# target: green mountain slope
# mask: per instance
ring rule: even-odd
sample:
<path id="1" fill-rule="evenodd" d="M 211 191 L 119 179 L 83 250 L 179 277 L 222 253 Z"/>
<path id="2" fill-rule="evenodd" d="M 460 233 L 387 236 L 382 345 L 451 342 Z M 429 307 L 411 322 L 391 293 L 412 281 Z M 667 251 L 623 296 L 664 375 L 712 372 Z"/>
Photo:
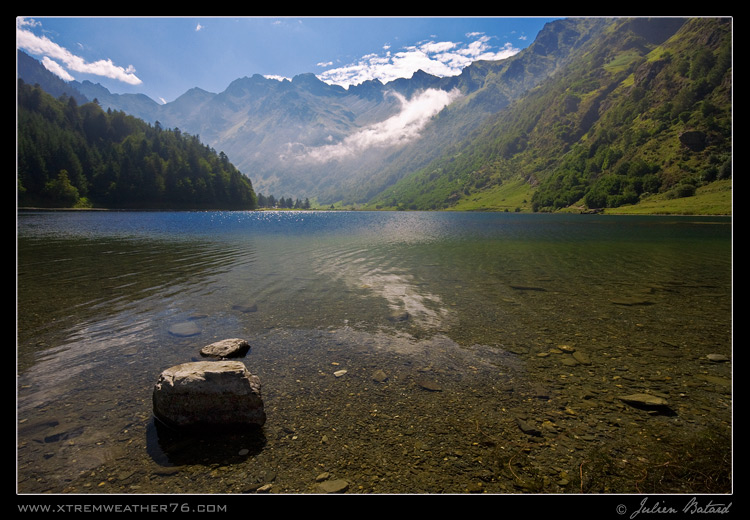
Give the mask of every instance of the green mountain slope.
<path id="1" fill-rule="evenodd" d="M 464 139 L 445 150 L 443 156 L 398 182 L 371 200 L 369 207 L 417 209 L 475 209 L 552 211 L 570 207 L 581 209 L 616 208 L 657 197 L 667 200 L 694 195 L 702 185 L 731 177 L 731 19 L 699 18 L 695 19 L 612 19 L 607 29 L 575 51 L 568 65 Z M 731 210 L 729 195 L 725 212 Z"/>

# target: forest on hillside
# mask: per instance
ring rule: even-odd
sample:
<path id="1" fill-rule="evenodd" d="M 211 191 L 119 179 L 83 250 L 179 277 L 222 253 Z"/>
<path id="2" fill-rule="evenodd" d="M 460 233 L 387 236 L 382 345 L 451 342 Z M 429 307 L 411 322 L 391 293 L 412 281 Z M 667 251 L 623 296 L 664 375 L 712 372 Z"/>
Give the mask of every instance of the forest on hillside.
<path id="1" fill-rule="evenodd" d="M 251 181 L 234 166 L 223 152 L 217 152 L 200 141 L 199 137 L 184 133 L 177 129 L 163 129 L 159 123 L 152 125 L 121 111 L 103 110 L 96 101 L 79 105 L 75 98 L 63 95 L 58 98 L 52 97 L 40 88 L 19 80 L 17 114 L 17 190 L 19 207 L 140 209 L 256 209 L 257 199 Z"/>
<path id="2" fill-rule="evenodd" d="M 645 196 L 658 193 L 674 198 L 692 196 L 701 185 L 731 177 L 732 106 L 731 101 L 732 62 L 731 36 L 727 24 L 712 20 L 690 20 L 685 30 L 643 58 L 634 56 L 632 44 L 616 53 L 607 53 L 603 50 L 582 63 L 594 71 L 606 71 L 611 82 L 603 81 L 604 75 L 579 72 L 569 84 L 560 107 L 575 107 L 561 112 L 555 130 L 569 147 L 552 174 L 544 178 L 534 196 L 534 209 L 539 210 L 554 210 L 581 202 L 588 208 L 610 208 L 637 203 Z M 589 126 L 586 111 L 596 112 L 598 120 Z M 596 102 L 586 101 L 598 95 Z"/>

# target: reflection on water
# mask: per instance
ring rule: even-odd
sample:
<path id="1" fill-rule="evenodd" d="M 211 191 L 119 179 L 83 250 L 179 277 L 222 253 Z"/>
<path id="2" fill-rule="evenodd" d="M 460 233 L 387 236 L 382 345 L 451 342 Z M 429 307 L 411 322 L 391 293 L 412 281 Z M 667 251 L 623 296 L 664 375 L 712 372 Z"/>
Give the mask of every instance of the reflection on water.
<path id="1" fill-rule="evenodd" d="M 409 271 L 407 267 L 400 264 L 399 259 L 392 250 L 378 251 L 376 246 L 370 249 L 364 248 L 344 252 L 338 251 L 314 258 L 316 277 L 343 283 L 350 291 L 362 292 L 365 300 L 383 300 L 391 311 L 390 320 L 413 320 L 421 327 L 428 330 L 438 330 L 450 313 L 438 295 L 430 293 Z"/>
<path id="2" fill-rule="evenodd" d="M 314 478 L 323 468 L 359 482 L 361 492 L 452 492 L 480 482 L 489 492 L 519 492 L 520 467 L 507 474 L 504 451 L 525 445 L 528 434 L 518 424 L 538 425 L 536 460 L 573 474 L 586 438 L 641 446 L 642 433 L 630 438 L 616 394 L 623 391 L 657 391 L 677 399 L 680 413 L 658 429 L 684 425 L 682 432 L 716 430 L 715 423 L 730 425 L 731 396 L 720 381 L 731 380 L 731 364 L 706 363 L 707 354 L 731 355 L 731 231 L 729 219 L 435 213 L 255 212 L 66 212 L 18 214 L 18 343 L 19 491 L 24 492 L 248 492 L 245 482 L 269 483 L 286 492 L 314 492 Z M 262 441 L 232 434 L 223 441 L 179 438 L 159 432 L 151 417 L 151 391 L 160 371 L 195 358 L 203 345 L 229 337 L 244 337 L 253 345 L 245 363 L 261 379 L 269 418 Z M 543 492 L 572 491 L 555 476 Z M 205 466 L 222 467 L 222 483 L 203 474 Z M 590 362 L 573 361 L 572 349 Z M 343 379 L 331 375 L 342 368 L 347 371 Z M 375 381 L 376 370 L 388 376 Z"/>

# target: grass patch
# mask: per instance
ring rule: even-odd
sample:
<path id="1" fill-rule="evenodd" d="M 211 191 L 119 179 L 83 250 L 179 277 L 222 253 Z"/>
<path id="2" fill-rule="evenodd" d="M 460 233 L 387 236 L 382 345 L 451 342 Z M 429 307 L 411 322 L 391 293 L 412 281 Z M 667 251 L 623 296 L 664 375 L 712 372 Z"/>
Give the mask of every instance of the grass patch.
<path id="1" fill-rule="evenodd" d="M 671 199 L 662 194 L 654 195 L 643 200 L 638 204 L 604 210 L 606 214 L 644 214 L 687 215 L 732 215 L 732 180 L 722 180 L 697 188 L 695 196 Z"/>
<path id="2" fill-rule="evenodd" d="M 459 211 L 470 211 L 531 212 L 531 198 L 534 191 L 532 187 L 521 179 L 511 181 L 505 182 L 501 185 L 477 192 L 467 196 L 462 199 L 454 206 L 449 209 Z"/>
<path id="3" fill-rule="evenodd" d="M 626 69 L 634 61 L 641 59 L 640 55 L 635 51 L 630 51 L 621 53 L 614 57 L 611 61 L 604 65 L 605 70 L 611 73 L 619 72 Z"/>

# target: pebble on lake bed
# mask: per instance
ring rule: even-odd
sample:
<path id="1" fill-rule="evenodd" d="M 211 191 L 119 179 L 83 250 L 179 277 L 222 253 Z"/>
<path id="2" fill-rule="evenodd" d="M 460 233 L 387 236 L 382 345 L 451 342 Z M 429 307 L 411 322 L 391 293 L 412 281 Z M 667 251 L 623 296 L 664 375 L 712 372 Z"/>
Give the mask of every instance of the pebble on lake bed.
<path id="1" fill-rule="evenodd" d="M 417 385 L 426 390 L 433 392 L 438 392 L 443 390 L 442 386 L 436 381 L 426 377 L 422 376 L 418 377 L 416 381 Z"/>
<path id="2" fill-rule="evenodd" d="M 639 393 L 619 397 L 620 400 L 629 404 L 650 407 L 664 407 L 668 405 L 668 401 L 664 398 L 645 393 Z"/>

